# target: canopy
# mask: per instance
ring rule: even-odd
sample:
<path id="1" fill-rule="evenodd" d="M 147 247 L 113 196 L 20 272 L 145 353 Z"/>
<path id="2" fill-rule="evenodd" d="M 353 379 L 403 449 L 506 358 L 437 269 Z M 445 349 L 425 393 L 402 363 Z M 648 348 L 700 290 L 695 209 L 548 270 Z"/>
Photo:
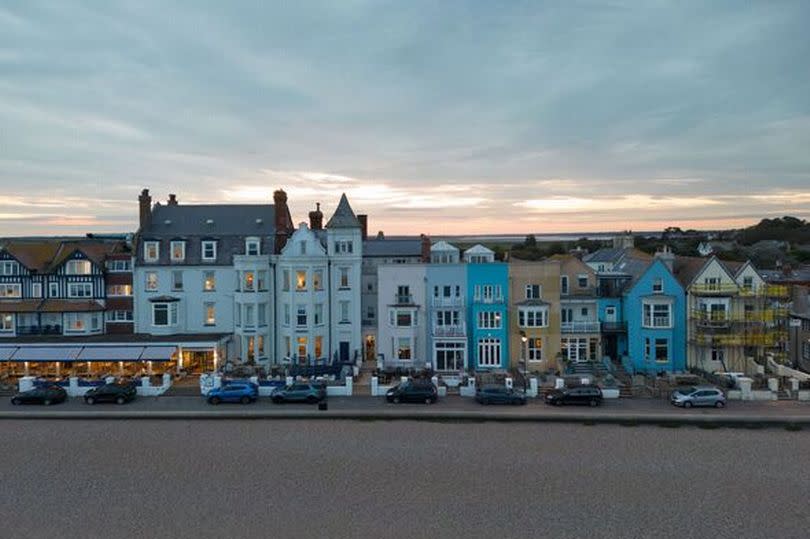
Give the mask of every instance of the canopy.
<path id="1" fill-rule="evenodd" d="M 79 361 L 139 361 L 145 347 L 127 346 L 125 347 L 106 346 L 102 347 L 84 347 L 77 359 Z"/>
<path id="2" fill-rule="evenodd" d="M 170 361 L 177 348 L 176 346 L 146 346 L 140 359 L 143 361 Z"/>
<path id="3" fill-rule="evenodd" d="M 15 361 L 75 361 L 82 349 L 81 347 L 20 347 L 11 359 Z"/>
<path id="4" fill-rule="evenodd" d="M 17 349 L 17 347 L 0 347 L 0 361 L 8 361 Z"/>

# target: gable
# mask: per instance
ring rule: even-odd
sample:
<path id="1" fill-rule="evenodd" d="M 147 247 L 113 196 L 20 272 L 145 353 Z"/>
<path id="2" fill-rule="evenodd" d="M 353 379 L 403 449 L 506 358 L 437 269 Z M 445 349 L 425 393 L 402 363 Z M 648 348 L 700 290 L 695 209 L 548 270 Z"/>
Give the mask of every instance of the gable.
<path id="1" fill-rule="evenodd" d="M 323 256 L 326 257 L 327 253 L 325 248 L 312 230 L 308 228 L 302 223 L 289 239 L 281 251 L 282 258 L 301 257 Z M 302 253 L 302 245 L 305 245 Z"/>
<path id="2" fill-rule="evenodd" d="M 633 294 L 644 295 L 653 293 L 653 284 L 656 279 L 662 279 L 663 287 L 662 295 L 678 295 L 683 294 L 684 290 L 680 283 L 670 271 L 663 261 L 657 259 L 653 261 L 628 290 L 625 294 L 629 295 Z"/>
<path id="3" fill-rule="evenodd" d="M 721 285 L 735 285 L 736 283 L 734 278 L 720 261 L 715 257 L 713 257 L 708 260 L 704 266 L 695 276 L 690 286 L 697 284 L 701 284 L 705 283 L 707 279 L 711 279 L 715 282 Z"/>

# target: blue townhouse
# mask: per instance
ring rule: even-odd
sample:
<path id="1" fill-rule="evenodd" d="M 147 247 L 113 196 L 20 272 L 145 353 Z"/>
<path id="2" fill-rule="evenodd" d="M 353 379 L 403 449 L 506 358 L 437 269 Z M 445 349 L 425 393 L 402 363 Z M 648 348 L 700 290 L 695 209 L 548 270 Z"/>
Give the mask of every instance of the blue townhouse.
<path id="1" fill-rule="evenodd" d="M 508 285 L 509 273 L 507 264 L 500 262 L 471 262 L 466 264 L 467 274 L 467 281 L 469 352 L 469 368 L 480 370 L 505 369 L 509 368 L 508 301 Z"/>
<path id="2" fill-rule="evenodd" d="M 627 326 L 627 335 L 628 353 L 623 360 L 624 367 L 630 372 L 653 374 L 661 372 L 683 372 L 686 368 L 686 302 L 684 289 L 671 270 L 674 256 L 668 251 L 656 254 L 655 259 L 648 263 L 646 269 L 635 276 L 628 284 L 623 296 L 623 316 Z M 605 301 L 605 308 L 609 308 L 609 303 Z"/>
<path id="3" fill-rule="evenodd" d="M 471 366 L 468 358 L 468 339 L 466 309 L 468 292 L 467 285 L 467 270 L 465 264 L 456 262 L 452 263 L 435 262 L 426 266 L 427 330 L 427 346 L 430 363 L 436 371 L 446 373 L 457 373 L 468 370 Z"/>

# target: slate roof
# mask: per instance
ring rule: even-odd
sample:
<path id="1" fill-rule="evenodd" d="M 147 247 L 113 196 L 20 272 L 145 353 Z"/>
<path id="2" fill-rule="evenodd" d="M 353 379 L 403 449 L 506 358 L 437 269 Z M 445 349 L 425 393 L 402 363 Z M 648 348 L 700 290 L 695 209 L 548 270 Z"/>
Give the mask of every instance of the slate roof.
<path id="1" fill-rule="evenodd" d="M 624 253 L 624 249 L 620 248 L 602 248 L 584 257 L 583 261 L 587 263 L 613 262 L 615 263 Z"/>
<path id="2" fill-rule="evenodd" d="M 60 299 L 21 299 L 23 300 L 8 301 L 4 300 L 0 301 L 0 310 L 7 312 L 25 313 L 32 312 L 87 312 L 104 311 L 105 307 L 96 301 L 92 300 Z"/>
<path id="3" fill-rule="evenodd" d="M 363 257 L 383 257 L 406 256 L 412 256 L 421 257 L 421 239 L 372 239 L 363 241 Z"/>
<path id="4" fill-rule="evenodd" d="M 169 205 L 156 204 L 152 210 L 151 223 L 139 233 L 145 237 L 204 236 L 218 237 L 226 235 L 249 236 L 275 235 L 275 206 L 271 204 L 227 204 L 205 205 L 187 205 L 183 204 Z"/>
<path id="5" fill-rule="evenodd" d="M 41 274 L 52 273 L 77 251 L 84 253 L 89 260 L 103 267 L 108 256 L 128 253 L 129 249 L 125 241 L 117 240 L 107 241 L 92 239 L 36 238 L 38 239 L 12 239 L 0 241 L 0 249 L 5 250 L 28 269 Z"/>
<path id="6" fill-rule="evenodd" d="M 334 213 L 326 225 L 326 229 L 343 228 L 361 228 L 361 224 L 355 215 L 344 192 L 341 196 L 338 206 Z"/>

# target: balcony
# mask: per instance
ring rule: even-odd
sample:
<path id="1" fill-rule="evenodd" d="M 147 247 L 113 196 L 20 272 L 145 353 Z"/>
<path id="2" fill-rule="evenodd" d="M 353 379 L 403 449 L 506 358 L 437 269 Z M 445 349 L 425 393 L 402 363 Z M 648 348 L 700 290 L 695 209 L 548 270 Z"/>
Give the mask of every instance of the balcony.
<path id="1" fill-rule="evenodd" d="M 396 294 L 394 300 L 394 305 L 415 305 L 413 295 L 411 294 Z"/>
<path id="2" fill-rule="evenodd" d="M 600 333 L 600 323 L 595 320 L 587 320 L 585 321 L 561 322 L 561 333 Z"/>
<path id="3" fill-rule="evenodd" d="M 450 308 L 448 307 L 462 308 L 464 305 L 464 297 L 457 297 L 453 296 L 449 297 L 442 296 L 436 297 L 435 296 L 431 298 L 430 305 L 435 308 Z"/>
<path id="4" fill-rule="evenodd" d="M 735 283 L 696 283 L 690 287 L 689 292 L 694 295 L 709 296 L 724 296 L 737 294 L 741 289 Z"/>
<path id="5" fill-rule="evenodd" d="M 618 322 L 602 322 L 601 327 L 601 331 L 604 333 L 627 333 L 627 325 L 626 321 Z"/>
<path id="6" fill-rule="evenodd" d="M 504 303 L 504 299 L 503 295 L 491 296 L 478 295 L 474 296 L 474 303 L 487 304 L 500 304 Z"/>
<path id="7" fill-rule="evenodd" d="M 463 324 L 448 326 L 449 325 L 442 326 L 434 325 L 432 328 L 432 335 L 435 337 L 446 337 L 444 338 L 457 337 L 462 338 L 466 336 L 466 326 L 462 323 Z"/>
<path id="8" fill-rule="evenodd" d="M 62 325 L 23 325 L 21 326 L 17 326 L 16 331 L 18 335 L 62 335 Z"/>

